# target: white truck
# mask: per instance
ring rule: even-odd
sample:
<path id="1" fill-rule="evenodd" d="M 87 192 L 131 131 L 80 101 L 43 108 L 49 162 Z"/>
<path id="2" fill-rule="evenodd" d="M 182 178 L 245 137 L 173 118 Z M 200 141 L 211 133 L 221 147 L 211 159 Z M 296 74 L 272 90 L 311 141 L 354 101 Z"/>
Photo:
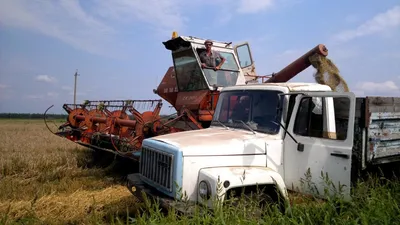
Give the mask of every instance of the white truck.
<path id="1" fill-rule="evenodd" d="M 310 83 L 264 83 L 232 86 L 223 88 L 219 97 L 213 119 L 209 128 L 170 134 L 150 138 L 143 141 L 139 172 L 128 176 L 128 189 L 140 199 L 143 192 L 158 199 L 163 207 L 175 207 L 179 209 L 179 203 L 183 192 L 190 202 L 207 204 L 212 207 L 211 201 L 217 194 L 217 182 L 222 183 L 221 201 L 225 200 L 233 193 L 240 193 L 241 189 L 249 190 L 253 187 L 265 187 L 266 193 L 274 200 L 281 199 L 288 200 L 288 190 L 322 196 L 326 187 L 320 173 L 328 174 L 330 180 L 337 188 L 340 184 L 341 192 L 346 199 L 350 198 L 350 190 L 353 182 L 371 165 L 397 162 L 400 151 L 400 129 L 399 98 L 371 97 L 356 98 L 352 92 L 332 92 L 329 86 Z M 302 185 L 302 179 L 308 180 L 313 185 Z M 312 177 L 307 177 L 308 172 Z"/>

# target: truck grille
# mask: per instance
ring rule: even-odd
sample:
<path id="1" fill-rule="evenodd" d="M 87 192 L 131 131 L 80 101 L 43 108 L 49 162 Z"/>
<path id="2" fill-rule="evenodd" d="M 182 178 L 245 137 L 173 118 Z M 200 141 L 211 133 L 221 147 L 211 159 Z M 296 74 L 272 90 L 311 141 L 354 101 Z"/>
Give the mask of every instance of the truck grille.
<path id="1" fill-rule="evenodd" d="M 172 154 L 167 153 L 154 150 L 146 147 L 142 147 L 140 159 L 140 172 L 142 176 L 166 189 L 170 192 L 172 192 L 173 178 L 173 160 L 174 158 Z"/>

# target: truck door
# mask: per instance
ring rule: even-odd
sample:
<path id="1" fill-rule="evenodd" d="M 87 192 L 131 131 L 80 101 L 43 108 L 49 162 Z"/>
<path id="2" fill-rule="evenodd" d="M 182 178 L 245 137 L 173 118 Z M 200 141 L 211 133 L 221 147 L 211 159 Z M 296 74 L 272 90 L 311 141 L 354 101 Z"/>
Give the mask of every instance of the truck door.
<path id="1" fill-rule="evenodd" d="M 255 65 L 252 56 L 249 44 L 245 41 L 244 43 L 234 46 L 234 51 L 238 58 L 240 67 L 242 70 L 245 77 L 246 81 L 254 80 L 254 78 L 250 76 L 256 76 Z"/>
<path id="2" fill-rule="evenodd" d="M 323 198 L 326 190 L 329 190 L 329 194 L 337 193 L 340 186 L 340 194 L 348 198 L 350 193 L 351 177 L 351 161 L 353 142 L 354 121 L 355 109 L 355 97 L 353 93 L 323 92 L 318 93 L 314 92 L 304 92 L 296 97 L 296 102 L 290 120 L 287 131 L 293 136 L 285 135 L 284 144 L 284 176 L 285 182 L 288 188 L 305 193 L 316 195 Z M 328 177 L 329 182 L 323 182 Z"/>

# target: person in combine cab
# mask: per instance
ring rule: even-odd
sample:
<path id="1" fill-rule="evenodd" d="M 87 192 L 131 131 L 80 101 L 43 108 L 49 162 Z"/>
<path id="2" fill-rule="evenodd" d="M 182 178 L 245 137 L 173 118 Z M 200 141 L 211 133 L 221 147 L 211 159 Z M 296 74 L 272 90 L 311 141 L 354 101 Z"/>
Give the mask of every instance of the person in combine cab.
<path id="1" fill-rule="evenodd" d="M 215 70 L 219 70 L 225 61 L 226 60 L 224 57 L 223 58 L 219 52 L 212 50 L 212 48 L 213 42 L 210 40 L 206 40 L 204 43 L 206 47 L 206 51 L 203 51 L 200 55 L 200 57 L 202 68 L 209 67 L 214 69 Z M 217 66 L 217 62 L 219 62 L 218 64 Z"/>

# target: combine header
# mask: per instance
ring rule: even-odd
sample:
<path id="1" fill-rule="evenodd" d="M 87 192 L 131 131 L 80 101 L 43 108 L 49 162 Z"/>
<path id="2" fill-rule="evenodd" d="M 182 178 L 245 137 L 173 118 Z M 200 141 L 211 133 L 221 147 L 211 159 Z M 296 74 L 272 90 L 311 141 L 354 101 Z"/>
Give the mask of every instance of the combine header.
<path id="1" fill-rule="evenodd" d="M 143 139 L 164 134 L 189 130 L 206 128 L 210 126 L 220 91 L 224 87 L 238 85 L 245 85 L 249 83 L 272 82 L 286 82 L 311 65 L 310 57 L 326 57 L 328 52 L 324 45 L 318 45 L 277 73 L 266 76 L 257 76 L 255 66 L 248 43 L 232 46 L 232 42 L 225 42 L 213 41 L 212 50 L 219 52 L 225 60 L 220 69 L 202 67 L 199 56 L 205 49 L 205 39 L 192 37 L 176 36 L 174 31 L 173 38 L 163 43 L 166 49 L 172 51 L 173 66 L 168 69 L 157 89 L 152 91 L 173 106 L 177 113 L 174 117 L 160 118 L 160 112 L 162 105 L 162 100 L 108 100 L 86 101 L 81 104 L 64 104 L 63 108 L 68 114 L 67 122 L 60 126 L 55 134 L 87 147 L 111 152 L 127 158 L 138 159 Z"/>
<path id="2" fill-rule="evenodd" d="M 110 149 L 123 156 L 127 156 L 130 152 L 140 150 L 142 139 L 162 134 L 165 132 L 169 133 L 182 130 L 166 127 L 167 123 L 162 123 L 159 115 L 162 105 L 162 100 L 104 100 L 102 101 L 86 101 L 82 104 L 64 104 L 63 108 L 68 114 L 67 122 L 58 128 L 63 131 L 55 133 L 77 143 L 89 147 L 95 147 L 103 150 L 110 151 Z M 145 110 L 142 114 L 137 110 Z"/>

